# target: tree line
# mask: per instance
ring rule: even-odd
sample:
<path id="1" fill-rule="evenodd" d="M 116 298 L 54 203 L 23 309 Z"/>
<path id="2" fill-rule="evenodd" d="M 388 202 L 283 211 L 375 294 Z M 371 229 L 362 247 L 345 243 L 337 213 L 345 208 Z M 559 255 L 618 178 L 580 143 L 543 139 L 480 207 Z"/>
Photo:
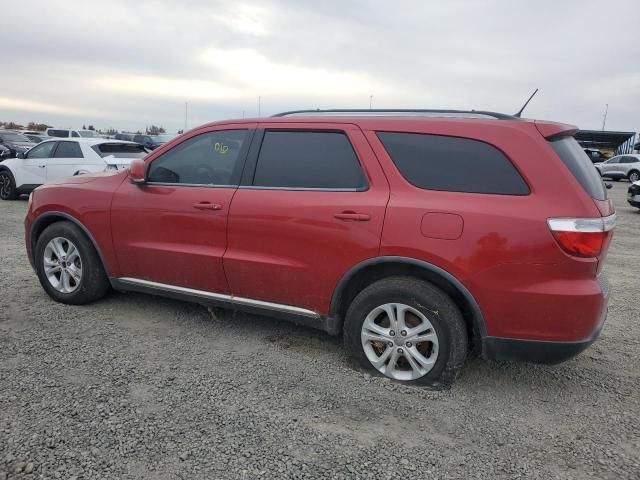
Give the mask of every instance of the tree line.
<path id="1" fill-rule="evenodd" d="M 19 130 L 40 131 L 44 132 L 48 128 L 53 128 L 52 126 L 43 123 L 29 122 L 26 126 L 12 121 L 8 122 L 0 121 L 0 127 L 10 130 Z M 145 128 L 145 133 L 148 135 L 157 135 L 166 133 L 166 130 L 161 126 L 152 125 Z M 106 134 L 111 135 L 118 133 L 117 129 L 110 128 L 105 131 Z M 96 131 L 96 128 L 91 124 L 87 126 L 83 125 L 82 129 L 87 130 Z M 135 134 L 143 134 L 139 129 Z"/>

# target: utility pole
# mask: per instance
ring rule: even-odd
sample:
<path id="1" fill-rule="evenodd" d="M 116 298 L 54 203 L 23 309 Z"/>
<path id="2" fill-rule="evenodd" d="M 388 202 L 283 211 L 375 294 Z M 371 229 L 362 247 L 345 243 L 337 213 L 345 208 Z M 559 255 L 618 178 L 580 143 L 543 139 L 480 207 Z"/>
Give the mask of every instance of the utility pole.
<path id="1" fill-rule="evenodd" d="M 605 129 L 607 117 L 608 111 L 608 104 L 606 104 L 606 106 L 603 118 L 602 131 L 606 130 Z"/>
<path id="2" fill-rule="evenodd" d="M 187 131 L 187 127 L 188 111 L 188 102 L 185 102 L 185 118 L 184 129 L 185 133 Z"/>
<path id="3" fill-rule="evenodd" d="M 372 104 L 373 94 L 370 94 L 369 99 L 369 110 L 373 109 L 372 108 Z"/>
<path id="4" fill-rule="evenodd" d="M 262 116 L 261 115 L 261 96 L 258 96 L 258 117 Z"/>

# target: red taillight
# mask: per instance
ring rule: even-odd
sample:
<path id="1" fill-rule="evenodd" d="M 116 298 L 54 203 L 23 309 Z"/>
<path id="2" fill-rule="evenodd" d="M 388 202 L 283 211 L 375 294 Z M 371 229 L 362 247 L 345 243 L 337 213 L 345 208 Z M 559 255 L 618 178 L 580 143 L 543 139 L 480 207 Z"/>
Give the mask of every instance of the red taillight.
<path id="1" fill-rule="evenodd" d="M 608 247 L 616 222 L 616 215 L 614 214 L 606 217 L 596 218 L 553 218 L 548 220 L 548 224 L 554 237 L 562 249 L 569 254 L 580 257 L 597 257 Z"/>

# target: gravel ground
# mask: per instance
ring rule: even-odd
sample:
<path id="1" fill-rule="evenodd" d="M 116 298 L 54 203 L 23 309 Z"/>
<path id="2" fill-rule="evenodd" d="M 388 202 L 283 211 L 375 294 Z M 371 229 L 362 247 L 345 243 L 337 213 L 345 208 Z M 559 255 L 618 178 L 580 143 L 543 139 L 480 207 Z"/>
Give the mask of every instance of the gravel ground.
<path id="1" fill-rule="evenodd" d="M 27 201 L 0 202 L 0 480 L 18 478 L 93 478 L 162 479 L 227 478 L 244 480 L 266 478 L 577 478 L 640 479 L 640 327 L 638 322 L 640 255 L 640 212 L 624 202 L 628 182 L 619 182 L 610 192 L 618 207 L 619 223 L 606 265 L 613 292 L 608 322 L 599 341 L 577 358 L 556 367 L 470 360 L 452 390 L 437 392 L 397 384 L 355 371 L 346 360 L 338 338 L 268 318 L 208 310 L 200 306 L 138 294 L 112 294 L 105 300 L 84 308 L 53 303 L 41 289 L 24 253 L 22 221 Z"/>

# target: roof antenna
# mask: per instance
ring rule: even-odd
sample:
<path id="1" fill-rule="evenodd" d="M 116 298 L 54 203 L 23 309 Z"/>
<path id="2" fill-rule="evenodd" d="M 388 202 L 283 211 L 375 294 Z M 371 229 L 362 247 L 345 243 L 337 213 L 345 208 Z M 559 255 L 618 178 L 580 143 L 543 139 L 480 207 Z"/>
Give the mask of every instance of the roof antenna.
<path id="1" fill-rule="evenodd" d="M 520 118 L 522 113 L 527 106 L 531 100 L 535 95 L 538 91 L 538 88 L 535 89 L 535 90 L 524 104 L 520 110 L 515 114 L 514 115 L 515 117 Z"/>

